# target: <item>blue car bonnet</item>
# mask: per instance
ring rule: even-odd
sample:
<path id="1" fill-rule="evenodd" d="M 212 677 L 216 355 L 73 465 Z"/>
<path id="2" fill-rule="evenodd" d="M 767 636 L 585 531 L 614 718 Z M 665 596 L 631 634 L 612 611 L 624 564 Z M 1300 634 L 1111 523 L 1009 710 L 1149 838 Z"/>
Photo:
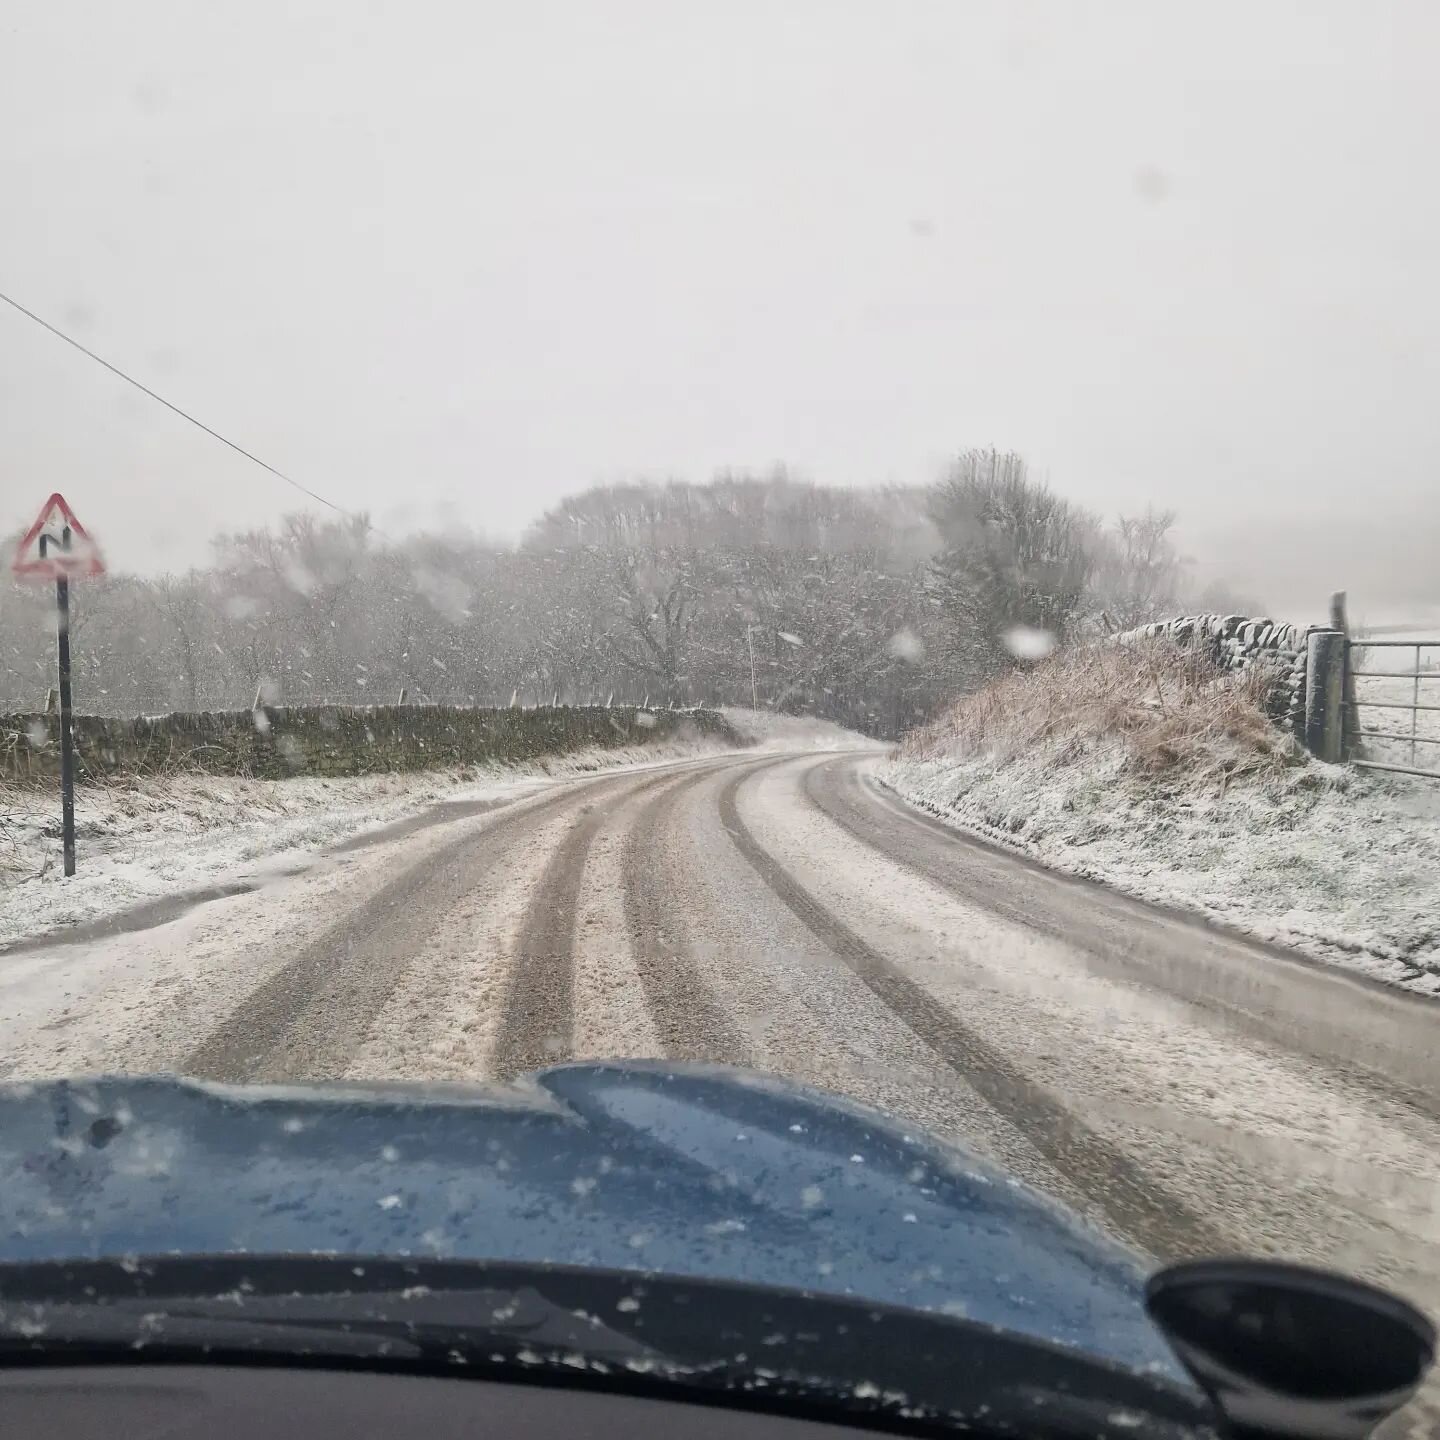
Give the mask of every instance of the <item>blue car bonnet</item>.
<path id="1" fill-rule="evenodd" d="M 1131 1256 L 1066 1211 L 968 1153 L 906 1129 L 877 1112 L 766 1076 L 715 1067 L 631 1062 L 556 1066 L 511 1087 L 387 1086 L 221 1087 L 159 1076 L 0 1086 L 0 1259 L 15 1261 L 177 1254 L 294 1253 L 505 1260 L 599 1266 L 832 1293 L 959 1315 L 1183 1381 L 1183 1371 L 1142 1307 L 1142 1275 Z"/>

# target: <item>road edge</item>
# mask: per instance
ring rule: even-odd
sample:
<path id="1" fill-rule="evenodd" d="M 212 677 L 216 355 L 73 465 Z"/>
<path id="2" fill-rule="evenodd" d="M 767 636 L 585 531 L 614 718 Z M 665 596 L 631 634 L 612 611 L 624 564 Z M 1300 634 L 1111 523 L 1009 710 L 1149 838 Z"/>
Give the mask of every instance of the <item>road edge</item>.
<path id="1" fill-rule="evenodd" d="M 1293 963 L 1343 979 L 1365 988 L 1420 1006 L 1436 1007 L 1440 1014 L 1440 994 L 1413 989 L 1400 982 L 1355 969 L 1326 956 L 1262 936 L 1204 910 L 1157 900 L 1137 893 L 1104 876 L 1079 873 L 1046 862 L 1027 849 L 942 814 L 939 810 L 909 797 L 877 773 L 861 775 L 861 783 L 880 791 L 914 820 L 945 835 L 1017 861 L 1055 881 L 1080 888 L 1097 891 L 1152 914 L 1252 946 L 1283 962 Z"/>

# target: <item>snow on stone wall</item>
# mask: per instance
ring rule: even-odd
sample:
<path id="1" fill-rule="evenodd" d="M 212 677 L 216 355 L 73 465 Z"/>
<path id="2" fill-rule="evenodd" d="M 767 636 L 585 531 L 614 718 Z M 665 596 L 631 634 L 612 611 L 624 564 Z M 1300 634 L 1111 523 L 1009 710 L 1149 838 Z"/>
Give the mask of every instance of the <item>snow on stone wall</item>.
<path id="1" fill-rule="evenodd" d="M 715 710 L 647 711 L 629 707 L 468 708 L 420 704 L 415 706 L 315 706 L 172 714 L 128 719 L 81 714 L 73 718 L 78 779 L 191 772 L 279 779 L 298 774 L 334 777 L 533 760 L 586 748 L 649 744 L 681 734 L 698 733 L 740 743 L 726 719 Z M 53 715 L 4 715 L 0 717 L 0 780 L 35 783 L 52 779 L 59 771 L 58 718 Z"/>
<path id="2" fill-rule="evenodd" d="M 1260 664 L 1272 669 L 1275 679 L 1269 702 L 1270 715 L 1300 736 L 1304 725 L 1308 636 L 1313 628 L 1262 618 L 1231 615 L 1205 614 L 1179 617 L 1142 626 L 1114 637 L 1120 644 L 1146 639 L 1168 639 L 1181 646 L 1202 645 L 1216 664 L 1227 671 L 1244 671 Z"/>

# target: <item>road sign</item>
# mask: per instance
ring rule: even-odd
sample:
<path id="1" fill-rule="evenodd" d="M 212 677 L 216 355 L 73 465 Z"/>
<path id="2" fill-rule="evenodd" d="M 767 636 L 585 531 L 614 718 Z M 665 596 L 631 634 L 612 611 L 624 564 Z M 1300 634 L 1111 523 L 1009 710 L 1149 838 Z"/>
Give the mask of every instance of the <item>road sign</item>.
<path id="1" fill-rule="evenodd" d="M 18 579 L 35 582 L 54 581 L 56 589 L 61 752 L 62 821 L 64 873 L 67 877 L 75 874 L 74 773 L 74 749 L 69 632 L 70 628 L 69 586 L 72 579 L 97 577 L 105 573 L 99 550 L 62 496 L 52 493 L 18 547 L 11 568 Z"/>
<path id="2" fill-rule="evenodd" d="M 17 579 L 40 583 L 81 578 L 97 578 L 106 572 L 97 545 L 78 520 L 62 495 L 55 493 L 50 496 L 17 548 L 11 568 Z"/>

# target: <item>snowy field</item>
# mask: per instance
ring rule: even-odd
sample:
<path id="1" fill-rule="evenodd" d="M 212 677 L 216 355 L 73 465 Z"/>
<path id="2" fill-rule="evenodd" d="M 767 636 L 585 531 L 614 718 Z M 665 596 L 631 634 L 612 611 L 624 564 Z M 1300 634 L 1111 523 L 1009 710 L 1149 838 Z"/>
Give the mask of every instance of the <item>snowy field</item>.
<path id="1" fill-rule="evenodd" d="M 1363 672 L 1389 672 L 1358 674 L 1354 680 L 1360 726 L 1363 730 L 1389 732 L 1389 736 L 1415 736 L 1414 742 L 1404 738 L 1362 737 L 1365 757 L 1378 762 L 1440 771 L 1440 709 L 1406 709 L 1418 700 L 1420 706 L 1440 706 L 1440 624 L 1431 629 L 1409 633 L 1388 633 L 1374 637 L 1376 641 L 1429 640 L 1437 642 L 1417 648 L 1412 644 L 1380 643 L 1351 651 L 1352 666 Z"/>

